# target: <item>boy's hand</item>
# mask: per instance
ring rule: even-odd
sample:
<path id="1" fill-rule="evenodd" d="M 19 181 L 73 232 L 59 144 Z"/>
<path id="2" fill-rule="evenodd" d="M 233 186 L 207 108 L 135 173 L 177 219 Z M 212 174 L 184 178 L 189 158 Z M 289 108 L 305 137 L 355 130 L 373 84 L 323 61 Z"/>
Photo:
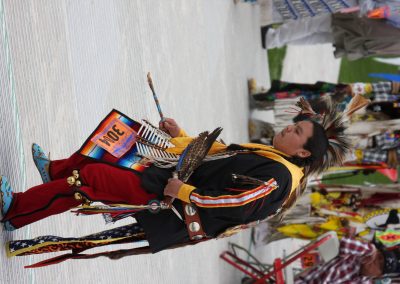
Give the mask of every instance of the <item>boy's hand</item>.
<path id="1" fill-rule="evenodd" d="M 183 182 L 178 179 L 174 178 L 170 178 L 168 181 L 168 183 L 164 189 L 164 195 L 166 196 L 170 196 L 174 198 L 176 198 L 178 197 L 178 193 L 180 188 L 183 183 Z"/>
<path id="2" fill-rule="evenodd" d="M 166 118 L 162 121 L 160 121 L 159 126 L 159 128 L 167 133 L 173 138 L 178 136 L 180 132 L 180 128 L 179 126 L 174 119 L 168 118 Z"/>

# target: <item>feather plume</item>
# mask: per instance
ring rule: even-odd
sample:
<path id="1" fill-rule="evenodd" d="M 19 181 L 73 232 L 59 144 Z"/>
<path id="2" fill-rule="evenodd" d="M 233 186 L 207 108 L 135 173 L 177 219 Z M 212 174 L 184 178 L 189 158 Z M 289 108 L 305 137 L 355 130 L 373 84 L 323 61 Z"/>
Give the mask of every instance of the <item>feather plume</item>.
<path id="1" fill-rule="evenodd" d="M 311 117 L 312 117 L 318 114 L 312 109 L 312 108 L 310 104 L 305 98 L 301 97 L 300 97 L 299 101 L 295 105 L 301 109 L 300 113 L 303 114 L 307 115 Z"/>
<path id="2" fill-rule="evenodd" d="M 326 135 L 328 139 L 328 150 L 323 160 L 321 167 L 321 171 L 325 170 L 331 166 L 335 166 L 342 165 L 346 156 L 350 150 L 351 146 L 350 140 L 346 136 L 344 132 L 347 128 L 345 120 L 344 115 L 336 111 L 336 105 L 331 105 L 328 109 L 323 118 L 321 125 L 324 127 Z"/>
<path id="3" fill-rule="evenodd" d="M 177 169 L 178 177 L 181 181 L 186 182 L 195 169 L 200 166 L 206 156 L 212 145 L 216 140 L 223 128 L 217 128 L 210 133 L 206 132 L 203 132 L 189 144 L 183 153 L 182 153 L 177 165 Z"/>
<path id="4" fill-rule="evenodd" d="M 355 94 L 347 106 L 346 110 L 344 112 L 346 115 L 350 117 L 353 113 L 362 108 L 368 105 L 371 101 L 358 94 Z"/>

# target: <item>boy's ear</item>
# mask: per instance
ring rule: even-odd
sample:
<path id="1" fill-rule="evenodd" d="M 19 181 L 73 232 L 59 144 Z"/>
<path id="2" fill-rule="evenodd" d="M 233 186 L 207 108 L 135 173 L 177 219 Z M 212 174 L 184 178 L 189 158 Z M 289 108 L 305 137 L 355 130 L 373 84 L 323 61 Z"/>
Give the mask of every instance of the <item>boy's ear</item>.
<path id="1" fill-rule="evenodd" d="M 311 152 L 305 149 L 301 149 L 297 154 L 298 156 L 302 158 L 306 158 L 310 156 L 311 156 Z"/>

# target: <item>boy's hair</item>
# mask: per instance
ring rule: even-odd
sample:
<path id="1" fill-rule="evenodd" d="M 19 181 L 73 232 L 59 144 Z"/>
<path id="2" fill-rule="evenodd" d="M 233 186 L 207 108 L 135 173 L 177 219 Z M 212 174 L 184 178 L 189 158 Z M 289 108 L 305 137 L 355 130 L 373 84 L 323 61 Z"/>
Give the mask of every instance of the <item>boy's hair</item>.
<path id="1" fill-rule="evenodd" d="M 313 122 L 314 130 L 312 137 L 308 140 L 304 146 L 305 149 L 311 152 L 311 156 L 305 159 L 294 158 L 293 161 L 297 165 L 305 167 L 305 174 L 316 173 L 321 172 L 332 166 L 337 166 L 342 164 L 350 148 L 350 140 L 345 136 L 344 132 L 346 128 L 344 113 L 338 113 L 336 110 L 338 106 L 327 99 L 320 100 L 324 107 L 324 110 L 322 114 L 316 113 L 310 103 L 301 97 L 299 101 L 296 105 L 301 108 L 299 115 L 293 120 L 297 121 L 302 120 L 307 120 Z"/>
<path id="2" fill-rule="evenodd" d="M 312 154 L 308 157 L 304 158 L 296 157 L 298 156 L 291 157 L 291 162 L 301 167 L 305 167 L 308 175 L 308 173 L 319 172 L 325 156 L 327 154 L 329 141 L 324 129 L 321 124 L 309 119 L 304 119 L 312 122 L 313 126 L 313 132 L 312 136 L 308 139 L 303 147 L 303 148 L 307 150 Z"/>

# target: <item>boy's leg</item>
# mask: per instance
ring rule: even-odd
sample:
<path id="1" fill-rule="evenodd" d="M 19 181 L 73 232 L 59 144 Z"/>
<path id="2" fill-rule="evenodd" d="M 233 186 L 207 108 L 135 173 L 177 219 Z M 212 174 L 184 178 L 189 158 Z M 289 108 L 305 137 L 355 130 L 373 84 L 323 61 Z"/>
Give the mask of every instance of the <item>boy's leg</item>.
<path id="1" fill-rule="evenodd" d="M 158 197 L 154 194 L 148 194 L 141 186 L 141 179 L 139 175 L 127 169 L 123 169 L 100 163 L 86 165 L 80 172 L 81 183 L 86 186 L 78 188 L 77 191 L 83 193 L 90 201 L 99 201 L 107 204 L 116 203 L 139 205 L 147 204 L 151 200 Z"/>
<path id="2" fill-rule="evenodd" d="M 130 170 L 125 170 L 104 164 L 98 163 L 84 166 L 80 172 L 80 177 L 82 184 L 80 187 L 70 186 L 65 178 L 60 179 L 34 187 L 22 193 L 14 193 L 12 203 L 7 213 L 4 217 L 3 221 L 9 221 L 15 228 L 19 228 L 47 217 L 67 211 L 81 204 L 82 201 L 74 199 L 75 193 L 80 192 L 90 200 L 102 202 L 106 204 L 115 203 L 120 203 L 140 205 L 146 204 L 152 199 L 156 198 L 156 195 L 145 192 L 141 187 L 141 180 L 139 176 Z M 69 175 L 71 177 L 72 171 Z"/>
<path id="3" fill-rule="evenodd" d="M 52 180 L 60 179 L 62 178 L 66 178 L 71 175 L 72 171 L 76 169 L 81 169 L 90 164 L 97 163 L 96 161 L 88 158 L 76 152 L 67 159 L 55 160 L 50 162 L 49 173 Z"/>
<path id="4" fill-rule="evenodd" d="M 53 181 L 37 186 L 33 187 L 24 192 L 18 192 L 13 194 L 13 199 L 10 208 L 2 221 L 9 221 L 14 228 L 20 228 L 24 226 L 52 215 L 59 214 L 79 205 L 80 205 L 80 201 L 75 200 L 74 196 L 74 192 L 65 179 L 61 179 Z"/>

